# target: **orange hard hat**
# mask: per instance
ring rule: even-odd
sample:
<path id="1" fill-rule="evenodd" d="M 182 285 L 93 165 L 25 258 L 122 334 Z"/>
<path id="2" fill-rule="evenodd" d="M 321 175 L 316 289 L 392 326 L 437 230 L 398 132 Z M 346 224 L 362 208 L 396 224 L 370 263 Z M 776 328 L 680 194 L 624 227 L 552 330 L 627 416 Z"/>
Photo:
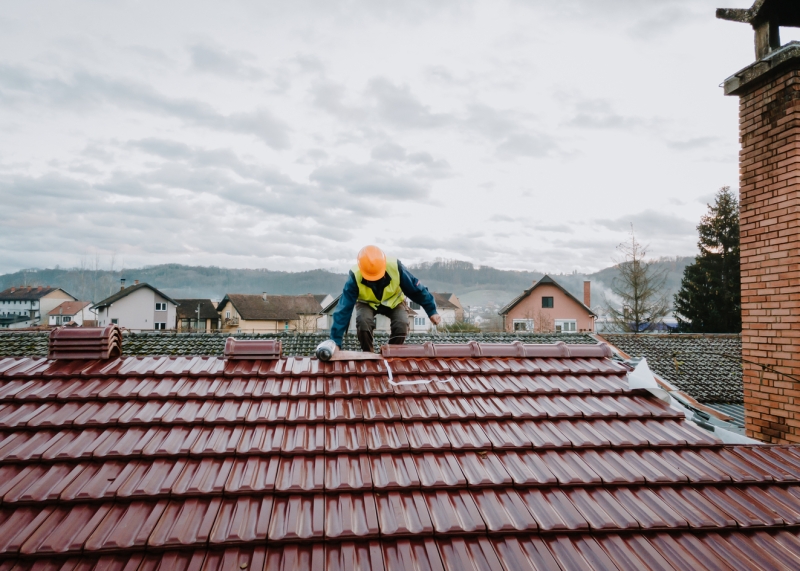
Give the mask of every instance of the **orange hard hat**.
<path id="1" fill-rule="evenodd" d="M 358 266 L 364 279 L 371 281 L 379 280 L 385 275 L 386 269 L 386 258 L 384 252 L 376 246 L 372 245 L 368 245 L 361 249 L 357 257 Z"/>

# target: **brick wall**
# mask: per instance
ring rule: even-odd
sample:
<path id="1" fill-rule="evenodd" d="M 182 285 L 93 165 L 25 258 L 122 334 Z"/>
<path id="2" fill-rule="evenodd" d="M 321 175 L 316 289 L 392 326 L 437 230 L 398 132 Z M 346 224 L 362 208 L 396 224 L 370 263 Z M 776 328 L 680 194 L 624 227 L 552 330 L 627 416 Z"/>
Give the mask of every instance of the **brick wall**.
<path id="1" fill-rule="evenodd" d="M 744 363 L 744 394 L 747 436 L 774 443 L 800 442 L 800 384 L 780 373 L 800 377 L 800 121 L 800 63 L 796 62 L 788 69 L 777 71 L 740 95 L 740 164 L 742 311 L 743 322 L 742 351 L 744 359 L 759 365 Z"/>

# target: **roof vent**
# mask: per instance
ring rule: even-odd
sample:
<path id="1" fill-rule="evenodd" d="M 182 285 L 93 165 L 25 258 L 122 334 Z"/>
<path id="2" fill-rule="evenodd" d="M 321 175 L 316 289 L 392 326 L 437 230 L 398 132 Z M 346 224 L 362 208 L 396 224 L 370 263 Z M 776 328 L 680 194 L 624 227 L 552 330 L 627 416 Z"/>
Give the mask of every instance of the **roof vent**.
<path id="1" fill-rule="evenodd" d="M 81 359 L 104 360 L 121 357 L 122 351 L 122 336 L 118 325 L 111 325 L 106 327 L 90 328 L 85 327 L 77 328 L 58 328 L 51 331 L 49 338 L 48 359 Z"/>
<path id="2" fill-rule="evenodd" d="M 224 352 L 224 357 L 231 360 L 262 360 L 279 359 L 281 356 L 282 345 L 280 340 L 263 340 L 259 339 L 251 340 L 245 340 L 229 337 L 226 341 Z"/>

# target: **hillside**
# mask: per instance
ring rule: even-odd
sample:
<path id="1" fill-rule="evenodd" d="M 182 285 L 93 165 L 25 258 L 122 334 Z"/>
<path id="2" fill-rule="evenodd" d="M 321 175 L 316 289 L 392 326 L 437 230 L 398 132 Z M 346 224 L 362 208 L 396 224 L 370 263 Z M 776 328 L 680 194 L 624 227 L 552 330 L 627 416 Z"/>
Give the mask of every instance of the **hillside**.
<path id="1" fill-rule="evenodd" d="M 285 272 L 262 269 L 236 269 L 169 264 L 119 271 L 79 269 L 34 269 L 0 275 L 0 289 L 23 285 L 56 285 L 83 300 L 98 301 L 118 290 L 120 278 L 125 278 L 129 286 L 135 280 L 150 283 L 173 298 L 202 298 L 220 299 L 227 293 L 268 293 L 276 294 L 329 293 L 335 296 L 340 293 L 347 275 L 320 270 L 301 272 Z M 483 306 L 492 303 L 502 306 L 542 276 L 542 272 L 501 270 L 489 267 L 477 267 L 467 262 L 451 261 L 438 261 L 412 266 L 413 273 L 433 291 L 457 293 L 464 305 Z M 552 274 L 553 278 L 578 297 L 582 298 L 583 280 L 593 281 L 593 306 L 602 303 L 602 295 L 618 272 L 611 267 L 592 274 Z M 668 269 L 667 290 L 670 296 L 678 290 L 683 270 L 694 259 L 686 257 L 661 260 L 655 263 Z"/>

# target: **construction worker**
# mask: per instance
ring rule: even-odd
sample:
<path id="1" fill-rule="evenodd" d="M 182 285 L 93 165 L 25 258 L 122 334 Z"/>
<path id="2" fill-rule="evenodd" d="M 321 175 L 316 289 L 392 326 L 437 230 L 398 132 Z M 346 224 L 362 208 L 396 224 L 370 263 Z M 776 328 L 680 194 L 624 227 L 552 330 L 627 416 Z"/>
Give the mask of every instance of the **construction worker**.
<path id="1" fill-rule="evenodd" d="M 388 316 L 391 322 L 390 344 L 403 344 L 408 332 L 408 315 L 405 300 L 406 296 L 423 307 L 431 322 L 437 325 L 442 321 L 437 312 L 434 299 L 430 292 L 396 258 L 387 258 L 381 249 L 372 245 L 364 247 L 357 255 L 357 264 L 351 270 L 333 317 L 333 324 L 331 330 L 331 338 L 341 350 L 344 335 L 348 328 L 354 306 L 356 311 L 356 325 L 357 335 L 362 351 L 374 352 L 373 337 L 377 314 Z"/>

